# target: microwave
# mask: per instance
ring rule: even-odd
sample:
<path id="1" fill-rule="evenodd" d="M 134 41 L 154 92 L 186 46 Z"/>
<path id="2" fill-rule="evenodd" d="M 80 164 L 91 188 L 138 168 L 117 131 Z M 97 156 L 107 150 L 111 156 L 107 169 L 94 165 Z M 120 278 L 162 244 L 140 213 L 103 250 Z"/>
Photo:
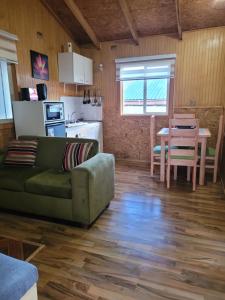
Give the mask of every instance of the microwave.
<path id="1" fill-rule="evenodd" d="M 54 122 L 63 121 L 65 120 L 64 109 L 64 103 L 62 102 L 45 102 L 43 103 L 44 107 L 45 122 Z"/>

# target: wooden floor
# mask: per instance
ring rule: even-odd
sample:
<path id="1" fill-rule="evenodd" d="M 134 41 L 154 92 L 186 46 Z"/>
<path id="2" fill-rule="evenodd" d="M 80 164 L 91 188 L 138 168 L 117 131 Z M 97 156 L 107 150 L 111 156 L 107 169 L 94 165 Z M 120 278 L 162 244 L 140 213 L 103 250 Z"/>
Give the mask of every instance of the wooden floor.
<path id="1" fill-rule="evenodd" d="M 36 220 L 0 213 L 0 233 L 22 238 L 36 242 L 43 242 L 47 246 L 31 260 L 39 269 L 40 277 L 38 289 L 39 293 L 39 300 L 56 299 L 64 300 L 79 299 L 92 300 L 127 300 L 132 299 L 143 300 L 160 300 L 165 299 L 176 300 L 218 300 L 225 299 L 225 200 L 221 185 L 208 182 L 207 186 L 197 188 L 197 192 L 192 192 L 191 184 L 184 182 L 173 183 L 170 192 L 157 179 L 152 180 L 147 169 L 128 167 L 120 165 L 117 169 L 116 176 L 116 198 L 111 204 L 109 209 L 104 213 L 91 229 L 87 230 Z"/>

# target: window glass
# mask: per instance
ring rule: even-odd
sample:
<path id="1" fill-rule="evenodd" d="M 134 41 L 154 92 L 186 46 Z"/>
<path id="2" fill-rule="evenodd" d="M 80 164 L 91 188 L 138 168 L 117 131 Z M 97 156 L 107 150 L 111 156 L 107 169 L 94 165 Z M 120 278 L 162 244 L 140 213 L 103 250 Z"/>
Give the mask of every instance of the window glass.
<path id="1" fill-rule="evenodd" d="M 164 115 L 168 113 L 169 89 L 169 84 L 170 80 L 167 78 L 159 79 L 133 80 L 127 80 L 121 82 L 122 88 L 122 114 L 125 115 L 151 114 L 164 114 Z"/>
<path id="2" fill-rule="evenodd" d="M 149 113 L 165 113 L 167 112 L 167 108 L 168 88 L 168 80 L 167 78 L 165 79 L 151 79 L 147 80 L 146 85 L 147 86 L 146 91 L 146 112 Z"/>
<path id="3" fill-rule="evenodd" d="M 10 88 L 8 72 L 7 62 L 3 61 L 0 61 L 0 120 L 11 119 L 12 119 L 12 108 L 10 92 Z"/>
<path id="4" fill-rule="evenodd" d="M 152 100 L 166 100 L 168 91 L 167 92 L 168 86 L 167 88 L 168 83 L 168 79 L 149 79 L 151 80 L 147 80 L 147 99 Z"/>
<path id="5" fill-rule="evenodd" d="M 143 114 L 144 112 L 144 80 L 132 80 L 128 81 L 124 81 L 123 84 L 123 110 L 124 114 Z"/>

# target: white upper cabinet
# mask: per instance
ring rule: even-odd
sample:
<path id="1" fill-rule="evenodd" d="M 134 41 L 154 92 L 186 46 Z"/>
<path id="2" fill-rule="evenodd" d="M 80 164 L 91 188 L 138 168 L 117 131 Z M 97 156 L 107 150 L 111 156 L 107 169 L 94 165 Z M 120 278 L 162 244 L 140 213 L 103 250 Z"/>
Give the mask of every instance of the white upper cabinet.
<path id="1" fill-rule="evenodd" d="M 59 81 L 65 83 L 71 83 L 83 85 L 92 85 L 93 83 L 93 61 L 90 59 L 76 53 L 66 52 L 64 53 L 59 53 L 58 55 L 59 77 Z"/>
<path id="2" fill-rule="evenodd" d="M 73 79 L 72 83 L 85 84 L 84 77 L 84 66 L 83 57 L 81 55 L 74 53 L 73 54 L 73 62 L 71 62 L 71 66 L 73 66 Z"/>
<path id="3" fill-rule="evenodd" d="M 93 63 L 91 59 L 84 57 L 84 83 L 88 85 L 92 85 L 93 83 Z"/>
<path id="4" fill-rule="evenodd" d="M 59 77 L 59 82 L 70 83 L 74 81 L 74 76 L 73 57 L 73 53 L 59 53 L 58 55 L 58 59 Z"/>

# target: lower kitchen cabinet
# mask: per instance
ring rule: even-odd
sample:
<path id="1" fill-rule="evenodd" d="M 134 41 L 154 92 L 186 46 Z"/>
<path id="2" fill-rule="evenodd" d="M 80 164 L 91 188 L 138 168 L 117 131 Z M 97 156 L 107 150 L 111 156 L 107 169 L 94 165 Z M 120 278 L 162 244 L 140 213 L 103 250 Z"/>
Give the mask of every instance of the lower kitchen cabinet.
<path id="1" fill-rule="evenodd" d="M 73 127 L 66 128 L 66 131 L 67 137 L 75 138 L 75 137 L 79 138 L 83 138 L 92 139 L 98 140 L 100 152 L 103 152 L 103 136 L 102 123 L 100 122 L 93 122 L 95 123 L 90 123 L 81 125 L 77 125 Z"/>

